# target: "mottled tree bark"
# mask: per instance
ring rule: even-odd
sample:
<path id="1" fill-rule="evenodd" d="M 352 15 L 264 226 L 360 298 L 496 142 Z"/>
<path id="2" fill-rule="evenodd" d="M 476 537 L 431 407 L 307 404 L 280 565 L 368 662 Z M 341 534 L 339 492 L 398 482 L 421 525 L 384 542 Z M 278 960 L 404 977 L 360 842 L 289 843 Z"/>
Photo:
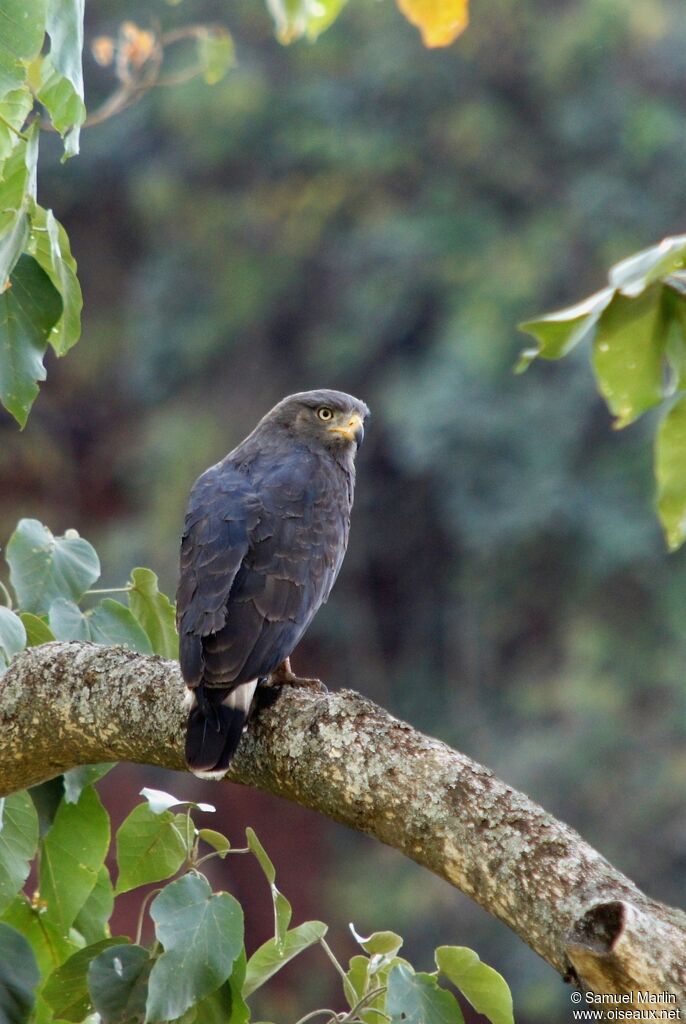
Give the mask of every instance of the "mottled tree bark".
<path id="1" fill-rule="evenodd" d="M 572 830 L 469 758 L 422 734 L 352 691 L 324 694 L 286 688 L 274 703 L 253 718 L 228 777 L 287 798 L 385 842 L 455 885 L 504 922 L 567 979 L 598 994 L 648 993 L 661 1000 L 665 992 L 677 1000 L 657 1004 L 686 1011 L 686 915 L 649 899 Z M 115 648 L 78 643 L 53 643 L 23 652 L 0 680 L 0 795 L 36 783 L 74 766 L 109 760 L 123 760 L 183 770 L 184 707 L 182 682 L 177 664 Z"/>

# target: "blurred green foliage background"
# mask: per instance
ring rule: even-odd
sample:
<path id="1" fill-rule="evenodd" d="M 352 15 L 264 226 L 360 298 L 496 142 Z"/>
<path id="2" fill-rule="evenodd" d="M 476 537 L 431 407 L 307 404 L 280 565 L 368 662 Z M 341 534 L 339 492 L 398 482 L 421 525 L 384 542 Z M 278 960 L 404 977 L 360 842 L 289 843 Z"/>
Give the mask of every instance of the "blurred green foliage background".
<path id="1" fill-rule="evenodd" d="M 650 422 L 616 436 L 592 384 L 584 355 L 513 378 L 519 320 L 586 295 L 602 284 L 607 264 L 668 234 L 683 231 L 686 170 L 686 9 L 680 0 L 474 0 L 471 26 L 451 49 L 429 52 L 389 1 L 354 0 L 318 43 L 279 47 L 264 7 L 249 0 L 132 4 L 126 0 L 100 0 L 87 6 L 87 34 L 114 32 L 125 17 L 143 26 L 220 20 L 235 36 L 239 64 L 220 85 L 158 89 L 124 114 L 82 135 L 82 156 L 62 166 L 57 139 L 40 181 L 41 195 L 69 230 L 85 297 L 84 338 L 68 359 L 48 366 L 48 378 L 23 435 L 4 413 L 0 422 L 0 537 L 7 538 L 20 515 L 40 518 L 58 532 L 74 526 L 98 547 L 109 584 L 123 583 L 132 565 L 150 565 L 174 591 L 178 540 L 187 492 L 196 475 L 240 440 L 271 405 L 290 391 L 326 386 L 352 391 L 370 404 L 373 416 L 361 455 L 351 544 L 340 581 L 295 656 L 296 669 L 358 690 L 479 760 L 568 822 L 655 897 L 683 904 L 686 861 L 686 686 L 686 553 L 667 556 L 652 509 Z M 521 1024 L 552 1024 L 569 1020 L 568 990 L 525 946 L 458 893 L 390 850 L 262 794 L 188 781 L 168 785 L 219 803 L 229 831 L 253 824 L 272 855 L 299 920 L 311 911 L 333 924 L 332 943 L 346 955 L 346 925 L 400 930 L 419 969 L 439 942 L 471 945 L 509 980 Z M 283 1021 L 304 1011 L 327 991 L 328 976 L 312 953 L 307 973 L 285 972 L 277 1001 L 263 1010 Z M 270 911 L 260 892 L 252 923 L 249 907 L 256 880 L 231 864 L 215 880 L 238 891 L 256 943 L 267 935 Z M 122 766 L 105 788 L 123 818 L 141 784 L 160 785 L 159 773 Z M 90 106 L 112 86 L 107 73 L 87 59 Z"/>

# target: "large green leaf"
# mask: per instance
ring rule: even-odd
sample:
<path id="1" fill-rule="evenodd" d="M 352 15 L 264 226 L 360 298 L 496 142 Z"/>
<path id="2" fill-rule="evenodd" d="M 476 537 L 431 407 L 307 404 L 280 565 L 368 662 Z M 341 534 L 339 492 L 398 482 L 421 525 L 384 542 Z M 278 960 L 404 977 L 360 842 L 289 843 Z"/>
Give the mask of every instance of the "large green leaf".
<path id="1" fill-rule="evenodd" d="M 45 976 L 77 950 L 76 945 L 53 924 L 45 919 L 44 914 L 38 909 L 33 907 L 23 895 L 18 895 L 2 915 L 3 921 L 19 931 L 29 942 L 34 952 L 41 974 Z"/>
<path id="2" fill-rule="evenodd" d="M 138 805 L 124 821 L 117 832 L 116 838 L 117 860 L 119 873 L 115 891 L 118 894 L 148 883 L 169 878 L 179 870 L 187 855 L 187 848 L 184 836 L 180 830 L 174 814 L 170 810 L 156 815 L 146 803 Z"/>
<path id="3" fill-rule="evenodd" d="M 25 648 L 27 640 L 26 629 L 20 617 L 6 606 L 0 606 L 0 675 L 4 672 L 13 657 Z"/>
<path id="4" fill-rule="evenodd" d="M 30 211 L 31 228 L 27 249 L 47 274 L 62 298 L 64 311 L 49 335 L 49 343 L 58 355 L 62 356 L 78 341 L 81 331 L 82 294 L 76 271 L 76 262 L 72 255 L 68 237 L 64 228 L 56 219 L 51 210 L 47 210 L 34 203 Z"/>
<path id="5" fill-rule="evenodd" d="M 35 1001 L 35 990 L 40 977 L 33 950 L 24 936 L 6 924 L 0 922 L 0 1024 L 25 1024 L 29 1017 Z"/>
<path id="6" fill-rule="evenodd" d="M 43 43 L 46 17 L 46 0 L 2 0 L 2 30 L 0 34 L 0 95 L 15 87 L 22 85 L 26 77 L 26 64 L 39 54 Z"/>
<path id="7" fill-rule="evenodd" d="M 670 550 L 676 550 L 686 538 L 686 397 L 682 397 L 672 407 L 659 426 L 656 439 L 655 461 L 657 485 L 657 507 Z"/>
<path id="8" fill-rule="evenodd" d="M 3 802 L 0 826 L 0 912 L 4 911 L 10 904 L 23 885 L 29 873 L 31 860 L 35 854 L 38 842 L 38 817 L 33 803 L 27 792 L 23 791 L 7 796 Z"/>
<path id="9" fill-rule="evenodd" d="M 102 951 L 112 946 L 118 946 L 127 940 L 123 937 L 103 939 L 76 952 L 52 972 L 42 988 L 42 996 L 54 1012 L 56 1019 L 72 1022 L 79 1024 L 93 1009 L 87 981 L 88 970 L 91 963 Z"/>
<path id="10" fill-rule="evenodd" d="M 112 913 L 114 902 L 114 894 L 109 872 L 106 866 L 102 866 L 98 874 L 96 884 L 74 921 L 74 927 L 83 937 L 87 943 L 93 943 L 109 936 L 109 921 Z"/>
<path id="11" fill-rule="evenodd" d="M 39 521 L 32 519 L 22 519 L 8 542 L 6 556 L 10 569 L 10 575 L 19 603 L 23 609 L 39 614 L 48 612 L 53 601 L 61 597 L 78 600 L 98 577 L 100 573 L 100 566 L 97 554 L 91 545 L 73 530 L 67 531 L 64 536 L 57 537 Z"/>
<path id="12" fill-rule="evenodd" d="M 150 913 L 155 923 L 156 935 L 165 951 L 153 966 L 149 981 L 146 1021 L 152 1022 L 172 1020 L 182 1015 L 190 1006 L 209 995 L 229 978 L 234 964 L 243 949 L 243 913 L 240 904 L 226 892 L 214 894 L 205 878 L 194 874 L 188 874 L 166 886 L 151 904 Z"/>
<path id="13" fill-rule="evenodd" d="M 295 957 L 325 936 L 328 928 L 323 922 L 311 921 L 297 926 L 286 933 L 283 943 L 279 945 L 275 939 L 270 939 L 255 951 L 248 961 L 243 993 L 247 998 Z"/>
<path id="14" fill-rule="evenodd" d="M 178 660 L 178 637 L 175 621 L 175 609 L 168 597 L 158 590 L 158 578 L 154 572 L 146 568 L 135 568 L 131 574 L 131 588 L 128 593 L 129 606 L 133 614 L 149 638 L 154 653 L 170 659 Z"/>
<path id="15" fill-rule="evenodd" d="M 64 801 L 59 807 L 52 826 L 42 843 L 39 878 L 40 898 L 46 903 L 45 918 L 55 924 L 67 934 L 77 915 L 94 889 L 109 846 L 110 830 L 109 817 L 93 787 L 86 787 L 75 805 Z"/>
<path id="16" fill-rule="evenodd" d="M 20 257 L 10 277 L 10 286 L 0 293 L 0 401 L 21 426 L 25 425 L 32 404 L 38 392 L 37 382 L 45 379 L 46 375 L 42 360 L 47 346 L 50 331 L 62 313 L 62 300 L 49 278 L 33 258 L 25 254 Z"/>
<path id="17" fill-rule="evenodd" d="M 146 1004 L 148 980 L 152 964 L 148 950 L 136 945 L 121 945 L 108 948 L 91 962 L 88 973 L 88 986 L 93 1006 L 98 1013 L 103 1024 L 129 1024 L 143 1019 Z"/>
<path id="18" fill-rule="evenodd" d="M 14 89 L 0 97 L 0 162 L 6 158 L 18 143 L 18 134 L 33 106 L 33 97 L 27 85 L 20 88 Z"/>
<path id="19" fill-rule="evenodd" d="M 129 609 L 118 601 L 111 599 L 104 599 L 91 611 L 86 614 L 90 631 L 91 640 L 95 643 L 106 645 L 123 645 L 144 654 L 152 654 L 152 647 L 147 635 L 138 623 Z"/>
<path id="20" fill-rule="evenodd" d="M 483 1015 L 494 1024 L 514 1024 L 513 1006 L 511 992 L 503 977 L 495 970 L 482 962 L 474 951 L 465 947 L 440 946 L 435 950 L 436 965 L 440 972 L 457 987 L 478 1013 Z"/>
<path id="21" fill-rule="evenodd" d="M 415 973 L 409 968 L 403 965 L 398 965 L 391 970 L 388 977 L 388 985 L 386 1003 L 386 1011 L 394 1024 L 454 1024 L 464 1024 L 464 1019 L 458 1003 L 452 993 L 439 987 L 435 976 L 423 973 Z"/>
<path id="22" fill-rule="evenodd" d="M 665 336 L 662 302 L 662 285 L 651 286 L 634 299 L 617 293 L 600 317 L 593 348 L 593 365 L 599 388 L 616 419 L 615 428 L 622 428 L 637 419 L 640 415 L 663 399 Z"/>
<path id="23" fill-rule="evenodd" d="M 152 653 L 151 642 L 128 608 L 119 602 L 111 599 L 104 599 L 93 609 L 83 613 L 74 601 L 58 598 L 50 604 L 49 619 L 50 626 L 58 640 L 82 640 L 108 646 L 120 644 L 145 654 Z"/>

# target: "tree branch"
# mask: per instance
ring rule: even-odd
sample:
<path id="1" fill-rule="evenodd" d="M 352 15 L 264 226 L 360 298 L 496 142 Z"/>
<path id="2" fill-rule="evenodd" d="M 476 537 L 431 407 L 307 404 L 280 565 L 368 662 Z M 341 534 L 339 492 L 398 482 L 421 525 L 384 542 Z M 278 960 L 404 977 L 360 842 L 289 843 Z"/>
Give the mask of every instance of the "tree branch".
<path id="1" fill-rule="evenodd" d="M 564 977 L 598 994 L 651 993 L 667 1009 L 686 1009 L 686 915 L 648 898 L 569 828 L 469 758 L 420 733 L 350 690 L 324 695 L 301 690 L 284 690 L 272 707 L 259 711 L 243 740 L 228 779 L 280 795 L 381 840 L 447 880 L 509 926 Z M 0 794 L 29 786 L 74 766 L 110 760 L 122 760 L 183 770 L 184 707 L 182 682 L 177 664 L 117 648 L 77 643 L 52 643 L 24 651 L 0 680 Z"/>

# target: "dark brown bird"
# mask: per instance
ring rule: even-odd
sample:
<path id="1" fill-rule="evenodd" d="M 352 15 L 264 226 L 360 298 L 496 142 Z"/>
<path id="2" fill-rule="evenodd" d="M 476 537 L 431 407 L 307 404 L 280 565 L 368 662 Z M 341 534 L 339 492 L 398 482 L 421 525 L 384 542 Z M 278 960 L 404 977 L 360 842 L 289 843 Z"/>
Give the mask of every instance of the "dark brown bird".
<path id="1" fill-rule="evenodd" d="M 202 474 L 192 488 L 182 538 L 177 606 L 181 671 L 191 694 L 185 757 L 192 771 L 212 777 L 224 774 L 239 742 L 259 680 L 303 685 L 311 681 L 298 679 L 291 673 L 289 658 L 320 606 L 327 600 L 346 553 L 355 480 L 354 456 L 362 438 L 367 405 L 352 396 L 330 389 L 289 395 L 264 416 L 249 436 L 220 462 Z"/>

